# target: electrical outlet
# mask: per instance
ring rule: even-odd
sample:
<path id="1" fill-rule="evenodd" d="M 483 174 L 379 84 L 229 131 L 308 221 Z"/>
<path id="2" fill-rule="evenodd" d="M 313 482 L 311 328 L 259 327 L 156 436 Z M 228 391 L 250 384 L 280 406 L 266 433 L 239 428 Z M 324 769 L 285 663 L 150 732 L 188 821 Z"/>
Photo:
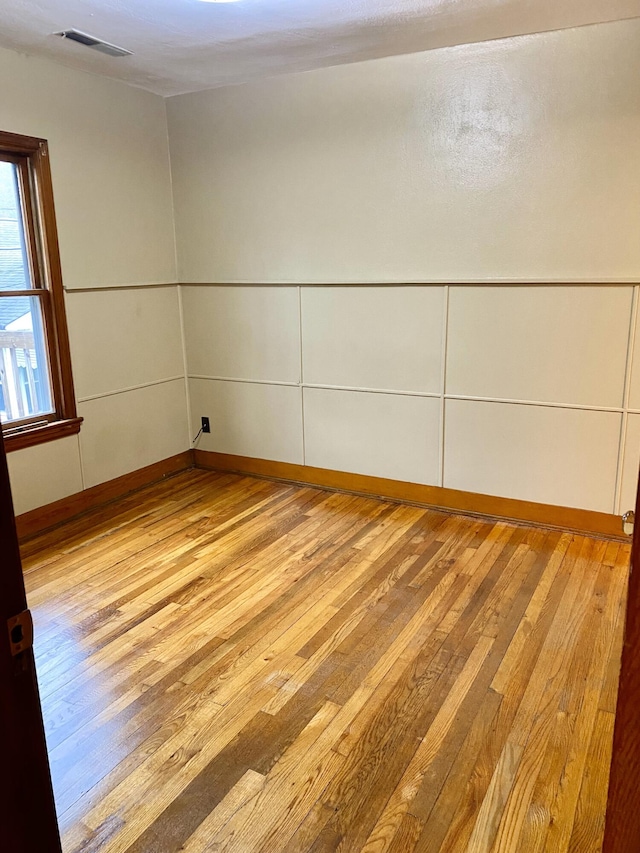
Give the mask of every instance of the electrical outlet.
<path id="1" fill-rule="evenodd" d="M 201 420 L 201 424 L 202 432 L 207 434 L 211 432 L 210 424 L 210 420 L 209 417 L 202 416 Z"/>

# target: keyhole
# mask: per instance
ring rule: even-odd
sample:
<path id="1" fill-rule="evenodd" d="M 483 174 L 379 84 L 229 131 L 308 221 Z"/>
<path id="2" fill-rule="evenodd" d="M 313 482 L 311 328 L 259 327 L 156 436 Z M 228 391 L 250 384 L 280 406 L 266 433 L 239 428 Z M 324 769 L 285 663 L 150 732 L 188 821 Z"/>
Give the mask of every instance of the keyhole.
<path id="1" fill-rule="evenodd" d="M 11 642 L 15 645 L 19 644 L 24 640 L 23 628 L 21 624 L 16 624 L 11 630 L 10 634 L 11 638 Z"/>

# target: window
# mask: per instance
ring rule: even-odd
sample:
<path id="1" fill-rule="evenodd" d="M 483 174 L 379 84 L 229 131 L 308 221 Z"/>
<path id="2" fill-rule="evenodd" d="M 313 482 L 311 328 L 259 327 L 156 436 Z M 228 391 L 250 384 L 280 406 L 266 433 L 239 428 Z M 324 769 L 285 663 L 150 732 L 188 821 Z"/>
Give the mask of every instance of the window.
<path id="1" fill-rule="evenodd" d="M 7 450 L 13 450 L 79 432 L 81 420 L 76 414 L 52 189 L 47 143 L 41 139 L 0 132 L 0 420 Z"/>

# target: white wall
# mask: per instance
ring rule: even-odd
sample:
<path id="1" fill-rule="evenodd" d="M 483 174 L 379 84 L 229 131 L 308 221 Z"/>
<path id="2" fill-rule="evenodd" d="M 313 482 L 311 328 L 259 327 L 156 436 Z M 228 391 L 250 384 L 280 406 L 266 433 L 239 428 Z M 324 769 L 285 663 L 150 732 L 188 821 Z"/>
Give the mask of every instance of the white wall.
<path id="1" fill-rule="evenodd" d="M 209 414 L 214 429 L 198 446 L 207 449 L 371 474 L 520 499 L 612 512 L 632 506 L 640 451 L 640 354 L 634 346 L 640 264 L 640 21 L 636 20 L 369 62 L 171 98 L 168 106 L 180 279 L 201 285 L 183 287 L 192 419 Z"/>
<path id="2" fill-rule="evenodd" d="M 149 284 L 177 282 L 165 104 L 162 98 L 115 82 L 74 71 L 49 62 L 0 50 L 0 129 L 48 139 L 51 164 L 79 414 L 85 418 L 80 435 L 8 454 L 16 512 L 21 513 L 185 450 L 189 445 L 186 411 L 184 370 L 177 286 L 148 288 Z"/>

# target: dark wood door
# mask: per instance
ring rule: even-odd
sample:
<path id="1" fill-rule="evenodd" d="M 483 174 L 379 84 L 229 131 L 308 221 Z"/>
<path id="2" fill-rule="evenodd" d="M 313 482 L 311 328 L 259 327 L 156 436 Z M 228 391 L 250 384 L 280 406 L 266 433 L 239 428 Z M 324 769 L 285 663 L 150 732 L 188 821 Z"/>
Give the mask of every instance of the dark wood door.
<path id="1" fill-rule="evenodd" d="M 614 738 L 603 853 L 638 853 L 640 849 L 640 492 L 639 488 L 635 512 L 636 521 L 634 530 L 631 559 L 631 574 L 629 584 L 620 680 L 614 734 Z"/>
<path id="2" fill-rule="evenodd" d="M 4 445 L 0 439 L 0 748 L 2 781 L 0 785 L 0 850 L 15 853 L 62 853 L 55 812 L 33 652 L 28 639 L 28 615 L 16 624 L 11 620 L 26 611 L 27 607 Z"/>

